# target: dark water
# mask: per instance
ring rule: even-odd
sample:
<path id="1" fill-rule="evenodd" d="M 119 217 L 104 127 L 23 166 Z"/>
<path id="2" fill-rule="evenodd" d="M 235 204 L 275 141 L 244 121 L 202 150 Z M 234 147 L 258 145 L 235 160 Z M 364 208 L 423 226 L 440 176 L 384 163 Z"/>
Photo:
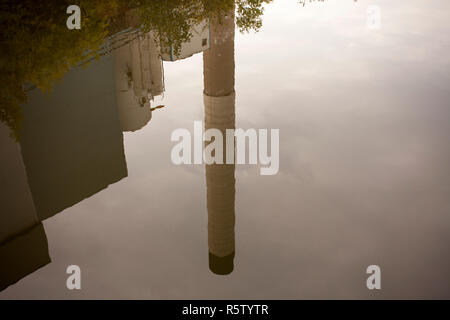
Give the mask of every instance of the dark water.
<path id="1" fill-rule="evenodd" d="M 20 145 L 10 140 L 6 126 L 1 125 L 2 165 L 1 249 L 2 285 L 12 279 L 19 280 L 0 293 L 0 299 L 23 298 L 227 299 L 254 298 L 450 298 L 450 150 L 449 146 L 450 120 L 450 41 L 449 4 L 445 1 L 377 1 L 382 17 L 380 29 L 374 31 L 366 26 L 368 1 L 331 1 L 302 6 L 293 1 L 278 0 L 266 7 L 261 32 L 246 34 L 234 33 L 234 57 L 226 43 L 221 48 L 223 63 L 234 63 L 234 74 L 204 75 L 204 52 L 175 62 L 164 62 L 164 95 L 150 104 L 167 106 L 152 112 L 151 119 L 136 131 L 124 131 L 116 94 L 114 54 L 107 55 L 85 67 L 70 70 L 49 95 L 33 89 L 24 108 L 24 130 Z M 207 172 L 204 165 L 174 165 L 171 160 L 171 133 L 179 127 L 193 131 L 194 121 L 205 121 L 204 92 L 235 89 L 234 111 L 236 128 L 275 128 L 280 130 L 280 169 L 277 175 L 262 176 L 257 165 L 235 165 L 229 173 Z M 224 222 L 229 228 L 235 218 L 234 232 L 222 251 L 234 251 L 234 269 L 227 275 L 216 275 L 210 268 L 211 241 L 208 245 L 208 220 L 213 221 L 214 206 L 227 203 Z M 75 264 L 82 268 L 82 290 L 66 289 L 66 267 Z M 366 289 L 366 267 L 373 264 L 381 266 L 382 290 Z M 218 196 L 211 189 L 220 185 L 225 188 Z M 211 38 L 224 39 L 224 33 Z"/>

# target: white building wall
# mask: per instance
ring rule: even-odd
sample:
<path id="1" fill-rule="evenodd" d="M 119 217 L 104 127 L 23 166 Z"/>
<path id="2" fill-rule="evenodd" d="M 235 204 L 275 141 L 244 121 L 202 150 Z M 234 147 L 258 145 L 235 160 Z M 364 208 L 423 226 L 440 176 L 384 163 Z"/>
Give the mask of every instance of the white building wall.
<path id="1" fill-rule="evenodd" d="M 175 55 L 173 48 L 163 48 L 166 50 L 162 50 L 162 59 L 165 61 L 174 61 L 186 58 L 210 48 L 210 28 L 209 21 L 205 21 L 195 26 L 191 29 L 192 36 L 189 42 L 182 43 L 179 55 Z"/>
<path id="2" fill-rule="evenodd" d="M 159 47 L 157 46 L 151 33 L 147 33 L 138 37 L 135 34 L 129 35 L 130 43 L 120 47 L 114 51 L 114 62 L 117 104 L 118 105 L 119 115 L 123 131 L 135 131 L 140 129 L 150 121 L 152 116 L 150 101 L 154 97 L 162 94 L 164 90 L 163 69 Z"/>

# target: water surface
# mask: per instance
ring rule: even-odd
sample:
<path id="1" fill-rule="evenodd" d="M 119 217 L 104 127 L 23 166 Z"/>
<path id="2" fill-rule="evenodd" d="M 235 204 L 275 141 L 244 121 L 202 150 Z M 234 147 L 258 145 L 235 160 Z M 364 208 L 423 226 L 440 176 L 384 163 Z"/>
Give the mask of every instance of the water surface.
<path id="1" fill-rule="evenodd" d="M 278 0 L 266 6 L 261 32 L 246 34 L 235 33 L 235 127 L 240 128 L 280 128 L 280 170 L 276 176 L 260 176 L 258 166 L 235 165 L 235 251 L 233 271 L 227 275 L 216 275 L 209 269 L 207 193 L 204 165 L 174 165 L 170 159 L 172 131 L 178 128 L 193 130 L 194 121 L 204 121 L 203 53 L 174 62 L 164 62 L 164 109 L 153 111 L 151 120 L 140 130 L 122 133 L 116 108 L 114 80 L 114 55 L 107 55 L 85 68 L 75 68 L 66 75 L 49 96 L 35 89 L 30 93 L 24 121 L 30 132 L 21 148 L 26 170 L 34 174 L 32 189 L 42 193 L 36 206 L 50 217 L 42 222 L 51 261 L 0 293 L 1 299 L 26 298 L 220 299 L 387 298 L 450 298 L 450 221 L 449 76 L 450 24 L 448 20 L 449 2 L 436 0 L 376 1 L 382 12 L 381 29 L 373 30 L 366 27 L 367 9 L 371 1 L 333 1 L 309 3 L 304 7 L 294 1 Z M 80 266 L 82 273 L 82 291 L 66 289 L 66 267 L 72 264 Z M 374 263 L 382 269 L 382 289 L 370 291 L 366 286 L 366 268 Z M 25 186 L 24 167 L 18 166 L 13 181 Z M 17 213 L 2 210 L 2 223 Z M 58 184 L 66 190 L 59 195 Z"/>

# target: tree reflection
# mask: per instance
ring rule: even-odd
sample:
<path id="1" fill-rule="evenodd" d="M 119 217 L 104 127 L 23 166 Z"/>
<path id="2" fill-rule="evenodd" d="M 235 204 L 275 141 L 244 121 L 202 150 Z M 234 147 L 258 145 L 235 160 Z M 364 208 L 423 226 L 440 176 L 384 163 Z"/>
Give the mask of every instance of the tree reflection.
<path id="1" fill-rule="evenodd" d="M 238 27 L 243 31 L 258 30 L 261 25 L 262 5 L 270 0 L 151 0 L 81 0 L 77 3 L 81 9 L 81 30 L 68 30 L 66 26 L 66 8 L 70 5 L 69 1 L 36 1 L 30 0 L 14 1 L 8 0 L 1 3 L 0 18 L 2 52 L 0 54 L 0 120 L 8 126 L 15 138 L 19 137 L 22 118 L 21 106 L 27 102 L 27 91 L 31 88 L 37 87 L 43 91 L 50 91 L 52 87 L 72 67 L 91 61 L 104 53 L 105 37 L 123 29 L 136 27 L 144 33 L 154 31 L 156 41 L 164 48 L 173 47 L 175 51 L 179 50 L 181 43 L 188 41 L 191 36 L 190 27 L 197 22 L 218 17 L 227 12 L 236 5 Z"/>

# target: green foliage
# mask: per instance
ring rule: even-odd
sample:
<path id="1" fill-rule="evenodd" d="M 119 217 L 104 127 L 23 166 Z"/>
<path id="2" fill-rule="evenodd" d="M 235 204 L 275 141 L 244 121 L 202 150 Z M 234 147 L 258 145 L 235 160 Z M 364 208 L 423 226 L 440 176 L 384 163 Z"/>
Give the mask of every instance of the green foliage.
<path id="1" fill-rule="evenodd" d="M 17 2 L 4 2 L 1 6 L 0 21 L 2 49 L 0 55 L 0 121 L 5 122 L 12 130 L 13 135 L 17 138 L 20 128 L 22 114 L 20 106 L 27 101 L 25 87 L 32 84 L 44 91 L 49 91 L 54 83 L 58 80 L 73 66 L 95 55 L 99 47 L 103 44 L 103 40 L 107 34 L 107 28 L 110 18 L 115 14 L 117 7 L 116 1 L 105 0 L 97 1 L 84 0 L 74 1 L 42 1 L 28 0 Z M 67 8 L 71 4 L 78 4 L 81 9 L 81 30 L 70 30 L 66 28 Z"/>
<path id="2" fill-rule="evenodd" d="M 220 19 L 225 14 L 236 9 L 236 24 L 241 31 L 246 32 L 253 30 L 258 31 L 262 24 L 263 4 L 273 0 L 48 0 L 44 1 L 28 0 L 17 1 L 3 0 L 0 6 L 0 40 L 2 49 L 0 53 L 0 120 L 10 127 L 14 136 L 18 138 L 22 117 L 21 106 L 27 102 L 26 87 L 36 86 L 47 93 L 60 78 L 74 66 L 99 57 L 99 52 L 108 33 L 108 27 L 112 20 L 132 8 L 136 8 L 144 32 L 153 31 L 163 48 L 173 47 L 176 55 L 182 44 L 191 38 L 191 27 L 207 19 Z M 81 9 L 81 30 L 66 29 L 67 6 L 77 4 Z"/>

